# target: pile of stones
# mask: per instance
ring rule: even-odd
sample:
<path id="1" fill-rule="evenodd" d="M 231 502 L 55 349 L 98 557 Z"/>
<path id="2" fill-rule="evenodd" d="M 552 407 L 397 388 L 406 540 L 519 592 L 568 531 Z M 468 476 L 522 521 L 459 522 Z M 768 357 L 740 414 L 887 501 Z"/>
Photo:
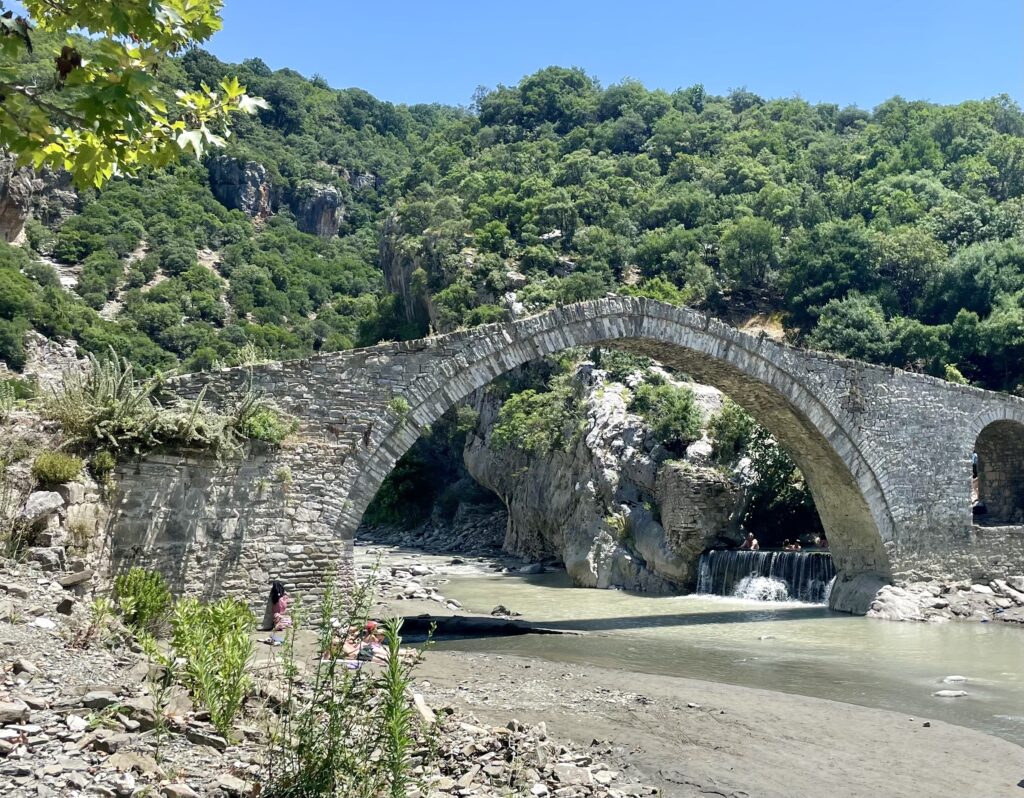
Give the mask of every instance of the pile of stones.
<path id="1" fill-rule="evenodd" d="M 550 739 L 543 723 L 532 726 L 513 720 L 503 727 L 482 725 L 475 717 L 446 708 L 443 712 L 446 716 L 437 727 L 442 745 L 435 765 L 428 768 L 418 765 L 415 770 L 421 785 L 415 796 L 526 796 L 568 798 L 631 798 L 658 794 L 655 787 L 623 781 L 621 772 L 605 760 L 612 748 L 596 740 L 587 751 L 565 746 Z"/>
<path id="2" fill-rule="evenodd" d="M 906 620 L 940 622 L 957 620 L 1024 624 L 1024 575 L 991 581 L 987 584 L 955 583 L 950 584 L 930 583 L 915 583 L 904 587 L 888 586 L 881 589 L 866 615 L 890 620 Z"/>

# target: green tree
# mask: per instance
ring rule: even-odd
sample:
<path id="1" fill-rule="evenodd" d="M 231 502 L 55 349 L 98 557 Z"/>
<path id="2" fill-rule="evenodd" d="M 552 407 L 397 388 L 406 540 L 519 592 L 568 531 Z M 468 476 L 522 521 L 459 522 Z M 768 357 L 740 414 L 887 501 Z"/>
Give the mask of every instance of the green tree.
<path id="1" fill-rule="evenodd" d="M 0 18 L 0 50 L 5 60 L 0 66 L 0 145 L 17 155 L 21 163 L 69 169 L 79 185 L 101 186 L 116 173 L 133 173 L 143 166 L 164 166 L 189 149 L 200 157 L 208 146 L 223 146 L 229 116 L 237 111 L 252 112 L 265 105 L 261 99 L 248 96 L 235 78 L 223 78 L 215 91 L 206 86 L 174 96 L 164 91 L 155 75 L 169 56 L 208 39 L 220 26 L 220 0 L 163 0 L 162 4 L 115 2 L 111 0 L 66 0 L 57 4 L 46 0 L 24 0 L 27 17 L 9 12 Z M 57 71 L 50 81 L 33 81 L 28 58 L 41 56 L 45 49 Z"/>
<path id="2" fill-rule="evenodd" d="M 766 220 L 755 217 L 743 217 L 736 221 L 722 236 L 720 257 L 723 271 L 737 283 L 759 287 L 765 284 L 769 276 L 778 266 L 778 248 L 780 239 L 779 229 Z"/>

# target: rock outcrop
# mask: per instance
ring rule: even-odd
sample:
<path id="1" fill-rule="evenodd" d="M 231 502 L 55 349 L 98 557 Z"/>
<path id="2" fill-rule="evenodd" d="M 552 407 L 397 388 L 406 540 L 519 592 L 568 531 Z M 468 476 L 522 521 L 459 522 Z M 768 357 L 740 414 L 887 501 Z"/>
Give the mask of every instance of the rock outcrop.
<path id="1" fill-rule="evenodd" d="M 31 210 L 33 195 L 43 184 L 33 176 L 32 170 L 26 167 L 18 168 L 13 158 L 7 157 L 0 159 L 0 238 L 7 243 L 18 241 L 22 235 L 25 223 Z"/>
<path id="2" fill-rule="evenodd" d="M 248 216 L 255 219 L 264 219 L 270 216 L 273 210 L 273 190 L 266 167 L 255 161 L 243 161 L 229 156 L 221 155 L 209 159 L 207 165 L 212 193 L 227 208 L 240 210 Z"/>
<path id="3" fill-rule="evenodd" d="M 536 560 L 551 558 L 563 562 L 575 586 L 616 587 L 662 593 L 679 592 L 693 586 L 699 554 L 713 544 L 737 538 L 745 492 L 708 465 L 686 459 L 673 460 L 636 415 L 629 413 L 627 387 L 606 380 L 605 373 L 585 363 L 576 374 L 584 384 L 585 430 L 571 451 L 554 451 L 537 457 L 513 448 L 499 451 L 489 445 L 489 432 L 499 409 L 496 403 L 485 398 L 480 401 L 482 434 L 469 439 L 464 453 L 468 474 L 500 497 L 508 508 L 508 524 L 504 544 L 506 552 Z M 720 394 L 701 388 L 702 405 L 707 414 L 720 405 Z"/>
<path id="4" fill-rule="evenodd" d="M 340 190 L 333 186 L 313 181 L 304 181 L 296 191 L 291 204 L 299 229 L 325 239 L 331 238 L 337 235 L 345 213 L 344 198 Z"/>

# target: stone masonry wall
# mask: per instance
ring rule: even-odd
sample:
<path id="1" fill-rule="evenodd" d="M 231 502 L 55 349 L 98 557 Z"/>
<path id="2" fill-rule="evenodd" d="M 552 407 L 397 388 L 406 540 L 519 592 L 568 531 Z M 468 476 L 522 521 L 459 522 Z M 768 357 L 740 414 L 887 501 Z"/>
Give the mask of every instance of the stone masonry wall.
<path id="1" fill-rule="evenodd" d="M 169 389 L 193 398 L 205 385 L 213 401 L 229 402 L 252 386 L 301 420 L 300 436 L 293 448 L 274 455 L 293 471 L 293 497 L 274 509 L 242 488 L 208 477 L 215 499 L 199 500 L 206 487 L 181 464 L 151 459 L 138 467 L 153 468 L 149 479 L 183 484 L 180 493 L 163 492 L 157 501 L 123 503 L 110 528 L 115 551 L 135 547 L 143 557 L 147 542 L 172 533 L 186 535 L 184 545 L 231 553 L 231 544 L 202 537 L 200 530 L 233 512 L 243 533 L 238 549 L 254 546 L 257 554 L 233 553 L 239 565 L 261 562 L 266 573 L 312 587 L 319 583 L 318 568 L 334 577 L 362 515 L 386 474 L 423 431 L 451 406 L 511 368 L 572 346 L 614 346 L 645 354 L 724 392 L 755 416 L 791 452 L 808 481 L 829 537 L 840 580 L 832 598 L 843 595 L 843 585 L 862 577 L 883 582 L 957 569 L 1006 555 L 1006 541 L 997 544 L 972 526 L 970 509 L 971 453 L 982 430 L 995 421 L 1024 426 L 1024 401 L 927 377 L 801 350 L 738 331 L 700 313 L 641 298 L 614 297 L 558 308 L 532 317 L 431 338 L 178 378 Z M 258 551 L 287 552 L 288 545 L 301 546 L 310 559 L 269 559 Z M 214 573 L 186 576 L 183 582 L 219 590 Z M 998 567 L 1024 572 L 1024 559 L 1013 553 L 1013 561 Z"/>

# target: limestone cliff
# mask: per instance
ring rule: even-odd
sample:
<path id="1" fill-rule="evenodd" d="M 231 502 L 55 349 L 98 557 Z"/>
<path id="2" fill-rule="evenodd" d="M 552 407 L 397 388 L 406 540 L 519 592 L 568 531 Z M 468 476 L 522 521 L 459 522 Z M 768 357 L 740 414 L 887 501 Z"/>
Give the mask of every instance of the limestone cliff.
<path id="1" fill-rule="evenodd" d="M 2 158 L 0 162 L 0 238 L 6 242 L 15 242 L 20 238 L 31 209 L 33 193 L 41 186 L 41 182 L 36 180 L 30 168 L 17 168 L 13 158 Z"/>
<path id="2" fill-rule="evenodd" d="M 274 194 L 267 168 L 260 163 L 240 160 L 229 156 L 220 155 L 208 159 L 207 166 L 212 194 L 227 208 L 240 210 L 251 218 L 264 219 L 271 216 Z"/>
<path id="3" fill-rule="evenodd" d="M 693 586 L 699 553 L 715 543 L 737 538 L 745 491 L 711 467 L 706 458 L 709 447 L 702 441 L 691 446 L 685 458 L 673 460 L 637 416 L 628 411 L 628 387 L 607 379 L 606 373 L 585 363 L 575 377 L 584 384 L 585 428 L 571 451 L 554 451 L 537 457 L 517 449 L 496 450 L 490 443 L 490 433 L 500 405 L 485 395 L 477 402 L 481 416 L 477 434 L 468 438 L 463 457 L 470 476 L 499 496 L 509 510 L 504 550 L 533 559 L 553 558 L 563 562 L 574 584 L 579 586 L 627 588 L 652 592 L 678 592 Z M 706 417 L 720 408 L 721 394 L 703 386 L 693 386 Z"/>
<path id="4" fill-rule="evenodd" d="M 291 206 L 296 218 L 296 223 L 300 230 L 316 235 L 321 238 L 328 239 L 337 235 L 345 214 L 345 202 L 341 191 L 333 186 L 311 180 L 300 183 L 291 200 Z"/>

